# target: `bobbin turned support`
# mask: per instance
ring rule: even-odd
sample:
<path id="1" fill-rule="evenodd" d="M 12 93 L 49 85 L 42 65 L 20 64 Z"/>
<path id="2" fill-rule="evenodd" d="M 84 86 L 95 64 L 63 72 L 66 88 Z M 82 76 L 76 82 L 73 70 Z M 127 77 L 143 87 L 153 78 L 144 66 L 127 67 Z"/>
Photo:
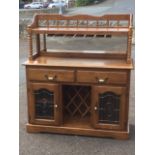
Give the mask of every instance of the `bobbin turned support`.
<path id="1" fill-rule="evenodd" d="M 133 16 L 134 15 L 130 14 L 129 27 L 129 29 L 127 41 L 127 63 L 131 63 L 131 55 L 132 41 L 132 37 L 133 27 L 132 23 L 133 25 Z"/>
<path id="2" fill-rule="evenodd" d="M 127 63 L 131 63 L 131 53 L 132 39 L 132 27 L 129 28 L 129 29 L 127 43 Z"/>

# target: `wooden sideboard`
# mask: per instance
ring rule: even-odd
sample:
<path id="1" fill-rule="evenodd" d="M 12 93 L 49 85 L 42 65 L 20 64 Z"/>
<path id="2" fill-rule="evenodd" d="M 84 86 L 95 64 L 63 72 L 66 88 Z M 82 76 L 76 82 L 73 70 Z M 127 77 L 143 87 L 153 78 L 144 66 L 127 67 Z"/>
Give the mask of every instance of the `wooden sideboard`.
<path id="1" fill-rule="evenodd" d="M 54 14 L 38 14 L 34 16 L 32 24 L 28 26 L 29 56 L 28 60 L 24 63 L 26 67 L 28 107 L 28 115 L 27 132 L 45 132 L 67 134 L 85 135 L 90 136 L 109 137 L 121 139 L 127 139 L 129 135 L 128 113 L 129 109 L 130 76 L 131 69 L 133 69 L 133 65 L 131 57 L 132 27 L 132 15 L 126 14 L 115 14 L 100 16 L 80 15 L 70 16 L 66 16 Z M 46 40 L 47 36 L 78 37 L 104 37 L 123 36 L 127 37 L 127 48 L 124 53 L 117 52 L 111 53 L 107 51 L 94 52 L 74 51 L 55 51 L 49 52 L 46 45 Z M 36 51 L 33 50 L 34 46 L 33 38 L 35 39 Z"/>

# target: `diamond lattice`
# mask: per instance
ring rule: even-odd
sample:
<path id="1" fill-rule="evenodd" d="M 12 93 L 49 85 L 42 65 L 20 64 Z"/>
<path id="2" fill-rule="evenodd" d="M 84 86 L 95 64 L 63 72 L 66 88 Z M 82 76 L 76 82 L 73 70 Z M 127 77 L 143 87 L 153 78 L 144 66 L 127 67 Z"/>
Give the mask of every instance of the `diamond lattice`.
<path id="1" fill-rule="evenodd" d="M 67 86 L 67 85 L 63 87 L 64 97 L 64 103 L 65 101 L 64 105 L 65 105 L 64 107 L 67 112 L 71 117 L 76 116 L 80 116 L 82 118 L 89 114 L 90 112 L 90 87 L 86 86 Z"/>

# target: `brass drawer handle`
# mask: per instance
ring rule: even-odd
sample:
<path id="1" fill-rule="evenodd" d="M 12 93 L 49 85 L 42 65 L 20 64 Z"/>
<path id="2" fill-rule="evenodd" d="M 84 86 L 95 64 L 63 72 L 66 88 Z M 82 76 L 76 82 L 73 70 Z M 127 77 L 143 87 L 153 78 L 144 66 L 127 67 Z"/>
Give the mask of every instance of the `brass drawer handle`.
<path id="1" fill-rule="evenodd" d="M 47 79 L 50 80 L 54 80 L 54 77 L 52 77 L 48 76 Z"/>
<path id="2" fill-rule="evenodd" d="M 45 75 L 45 78 L 50 81 L 52 81 L 56 80 L 57 76 L 55 75 L 56 76 L 51 76 Z"/>
<path id="3" fill-rule="evenodd" d="M 99 84 L 100 83 L 104 83 L 105 81 L 105 79 L 98 79 Z"/>
<path id="4" fill-rule="evenodd" d="M 100 78 L 96 77 L 96 78 L 98 82 L 98 83 L 102 83 L 102 84 L 107 82 L 108 78 Z"/>

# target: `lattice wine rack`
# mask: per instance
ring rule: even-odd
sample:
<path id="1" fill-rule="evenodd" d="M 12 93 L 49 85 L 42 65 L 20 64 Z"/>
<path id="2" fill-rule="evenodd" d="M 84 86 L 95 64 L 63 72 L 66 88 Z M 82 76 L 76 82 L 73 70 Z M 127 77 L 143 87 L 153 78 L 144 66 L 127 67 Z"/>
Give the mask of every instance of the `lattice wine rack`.
<path id="1" fill-rule="evenodd" d="M 90 87 L 88 86 L 80 86 L 70 85 L 66 85 L 64 86 L 63 87 L 63 91 L 64 95 L 63 96 L 64 106 L 65 112 L 67 112 L 69 116 L 74 117 L 84 118 L 85 117 L 90 115 Z"/>

